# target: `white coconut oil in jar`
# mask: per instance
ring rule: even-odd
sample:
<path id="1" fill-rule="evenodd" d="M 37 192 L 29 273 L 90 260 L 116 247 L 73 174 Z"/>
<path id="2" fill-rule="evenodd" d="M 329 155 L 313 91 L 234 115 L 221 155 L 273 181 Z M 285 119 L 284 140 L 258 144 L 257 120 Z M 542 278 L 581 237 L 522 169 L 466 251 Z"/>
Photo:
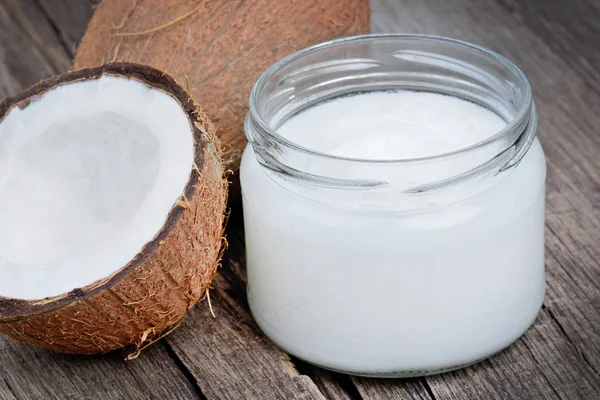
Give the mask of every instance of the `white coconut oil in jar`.
<path id="1" fill-rule="evenodd" d="M 536 137 L 537 119 L 527 79 L 510 61 L 479 47 L 444 38 L 404 35 L 370 35 L 325 43 L 293 55 L 276 64 L 259 79 L 252 93 L 246 130 L 249 141 L 241 167 L 248 273 L 248 297 L 253 316 L 266 335 L 283 349 L 304 360 L 329 369 L 365 376 L 408 376 L 432 374 L 470 364 L 500 351 L 522 335 L 535 319 L 544 298 L 544 155 Z"/>

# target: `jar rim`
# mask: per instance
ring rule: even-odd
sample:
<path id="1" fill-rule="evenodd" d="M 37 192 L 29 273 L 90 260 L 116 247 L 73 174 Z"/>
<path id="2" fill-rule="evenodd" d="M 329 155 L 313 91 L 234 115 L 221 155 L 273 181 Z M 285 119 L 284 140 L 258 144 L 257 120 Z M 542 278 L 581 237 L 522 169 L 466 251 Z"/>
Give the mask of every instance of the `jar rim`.
<path id="1" fill-rule="evenodd" d="M 468 153 L 473 152 L 507 136 L 511 135 L 530 119 L 534 108 L 532 90 L 529 82 L 524 73 L 509 59 L 487 48 L 464 41 L 442 36 L 418 34 L 389 34 L 367 34 L 331 40 L 310 46 L 285 57 L 271 66 L 258 78 L 251 91 L 249 98 L 249 115 L 265 134 L 275 139 L 280 143 L 293 149 L 314 156 L 366 164 L 383 164 L 426 163 L 456 157 Z M 281 69 L 296 60 L 307 55 L 312 52 L 342 44 L 365 41 L 379 40 L 382 39 L 399 39 L 420 40 L 450 44 L 476 51 L 496 61 L 515 76 L 524 89 L 524 100 L 515 117 L 510 120 L 504 128 L 493 135 L 472 145 L 445 153 L 421 157 L 393 159 L 366 159 L 346 157 L 320 152 L 300 145 L 282 136 L 270 125 L 256 108 L 259 92 L 271 77 Z"/>

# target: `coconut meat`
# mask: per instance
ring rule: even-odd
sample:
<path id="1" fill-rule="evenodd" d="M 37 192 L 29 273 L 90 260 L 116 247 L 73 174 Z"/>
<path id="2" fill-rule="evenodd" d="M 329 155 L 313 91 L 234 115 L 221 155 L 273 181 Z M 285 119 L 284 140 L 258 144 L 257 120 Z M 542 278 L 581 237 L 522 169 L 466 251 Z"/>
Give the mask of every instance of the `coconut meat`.
<path id="1" fill-rule="evenodd" d="M 161 229 L 171 208 L 182 194 L 189 178 L 194 156 L 192 129 L 187 115 L 175 98 L 164 92 L 129 78 L 105 75 L 100 78 L 61 85 L 47 92 L 24 108 L 14 107 L 0 123 L 0 296 L 4 297 L 30 300 L 60 295 L 107 277 L 128 264 Z"/>

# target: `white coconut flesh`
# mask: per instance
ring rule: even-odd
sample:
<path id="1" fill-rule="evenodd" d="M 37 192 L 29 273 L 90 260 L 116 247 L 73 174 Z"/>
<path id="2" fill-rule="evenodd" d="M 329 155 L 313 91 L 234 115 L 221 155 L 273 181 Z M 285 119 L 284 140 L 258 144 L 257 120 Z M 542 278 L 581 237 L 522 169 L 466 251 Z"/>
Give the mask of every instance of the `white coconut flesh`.
<path id="1" fill-rule="evenodd" d="M 186 113 L 174 98 L 162 91 L 125 77 L 103 76 L 96 79 L 62 85 L 44 94 L 22 110 L 15 106 L 0 123 L 0 297 L 33 300 L 59 295 L 107 277 L 128 264 L 163 227 L 170 209 L 182 194 L 189 178 L 194 156 L 192 130 Z"/>

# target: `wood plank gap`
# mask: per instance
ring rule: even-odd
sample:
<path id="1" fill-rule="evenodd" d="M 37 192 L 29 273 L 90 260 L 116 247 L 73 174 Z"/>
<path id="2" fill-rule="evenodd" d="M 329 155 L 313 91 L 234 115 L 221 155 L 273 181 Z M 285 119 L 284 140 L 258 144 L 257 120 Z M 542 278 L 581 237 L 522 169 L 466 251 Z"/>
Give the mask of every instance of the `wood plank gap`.
<path id="1" fill-rule="evenodd" d="M 165 340 L 161 341 L 167 353 L 188 381 L 193 388 L 196 394 L 200 400 L 207 400 L 207 398 L 204 394 L 199 384 L 193 375 L 191 371 L 187 368 L 183 362 L 177 355 L 169 343 Z"/>
<path id="2" fill-rule="evenodd" d="M 596 369 L 582 349 L 580 349 L 568 334 L 564 328 L 558 317 L 555 314 L 553 310 L 549 308 L 544 304 L 542 308 L 557 325 L 558 328 L 567 341 L 577 353 L 581 356 L 584 361 L 597 376 L 598 374 L 598 379 L 600 379 L 600 372 Z"/>
<path id="3" fill-rule="evenodd" d="M 140 391 L 143 392 L 145 384 L 144 385 L 143 378 L 139 380 L 137 374 L 128 367 L 131 363 L 131 361 L 127 361 L 126 357 L 123 361 L 125 367 L 124 370 L 131 378 L 133 382 L 137 385 Z M 125 349 L 121 349 L 121 351 L 125 351 Z"/>
<path id="4" fill-rule="evenodd" d="M 7 387 L 16 399 L 22 398 L 22 396 L 18 396 L 17 394 L 19 391 L 11 385 L 8 379 L 7 379 L 0 373 L 3 377 L 4 383 L 5 381 Z M 21 365 L 25 365 L 28 364 L 26 357 L 23 353 L 19 352 L 17 353 L 12 353 Z M 45 396 L 42 398 L 47 398 L 49 399 L 54 397 L 45 385 L 41 385 L 36 388 L 41 392 L 45 392 Z M 17 379 L 17 386 L 19 383 Z M 12 340 L 11 338 L 7 340 Z M 42 350 L 45 351 L 47 350 Z"/>
<path id="5" fill-rule="evenodd" d="M 32 0 L 35 5 L 46 18 L 50 26 L 56 35 L 59 43 L 70 57 L 73 58 L 73 49 L 69 46 L 65 40 L 64 36 L 59 28 L 51 17 L 47 12 L 40 2 L 40 0 Z"/>
<path id="6" fill-rule="evenodd" d="M 424 377 L 419 380 L 421 380 L 426 391 L 432 400 L 436 400 L 435 394 L 434 394 L 432 389 L 427 380 L 427 377 Z"/>
<path id="7" fill-rule="evenodd" d="M 8 381 L 3 375 L 0 371 L 0 376 L 6 387 L 10 392 L 15 400 L 16 399 L 18 398 L 16 393 L 15 391 Z"/>
<path id="8" fill-rule="evenodd" d="M 296 370 L 302 375 L 309 377 L 315 384 L 324 396 L 328 399 L 328 395 L 319 384 L 315 375 L 321 372 L 322 368 L 311 366 L 306 362 L 290 355 L 290 359 Z M 335 381 L 341 389 L 342 389 L 349 399 L 354 400 L 363 400 L 363 398 L 351 379 L 350 376 L 340 373 L 330 372 L 331 376 L 335 376 Z"/>
<path id="9" fill-rule="evenodd" d="M 524 26 L 533 34 L 537 36 L 574 71 L 589 83 L 589 89 L 600 96 L 600 87 L 597 83 L 599 75 L 596 66 L 599 59 L 594 53 L 600 48 L 586 48 L 586 39 L 591 39 L 598 30 L 577 33 L 577 29 L 572 29 L 569 25 L 573 20 L 569 21 L 569 16 L 565 15 L 566 19 L 558 18 L 554 20 L 548 18 L 549 16 L 556 17 L 556 7 L 561 2 L 551 1 L 541 2 L 542 9 L 550 10 L 555 9 L 549 14 L 545 14 L 539 9 L 540 5 L 533 2 L 528 2 L 521 0 L 496 0 L 500 5 L 508 10 L 510 15 Z M 576 21 L 583 24 L 594 20 L 599 11 L 589 8 L 594 5 L 594 1 L 575 1 L 570 6 L 575 9 L 577 14 L 588 15 L 589 21 Z"/>
<path id="10" fill-rule="evenodd" d="M 39 55 L 46 61 L 47 65 L 53 74 L 64 73 L 70 63 L 70 51 L 65 54 L 61 55 L 52 54 L 46 46 L 51 42 L 38 36 L 28 16 L 25 15 L 20 3 L 9 2 L 3 6 L 8 16 L 12 17 L 14 24 L 23 32 Z M 35 3 L 34 8 L 45 15 Z M 56 35 L 58 42 L 62 39 Z M 29 82 L 25 85 L 33 84 L 35 82 Z M 59 43 L 59 47 L 64 47 Z M 65 56 L 62 61 L 61 56 Z M 43 43 L 44 40 L 49 43 Z"/>

